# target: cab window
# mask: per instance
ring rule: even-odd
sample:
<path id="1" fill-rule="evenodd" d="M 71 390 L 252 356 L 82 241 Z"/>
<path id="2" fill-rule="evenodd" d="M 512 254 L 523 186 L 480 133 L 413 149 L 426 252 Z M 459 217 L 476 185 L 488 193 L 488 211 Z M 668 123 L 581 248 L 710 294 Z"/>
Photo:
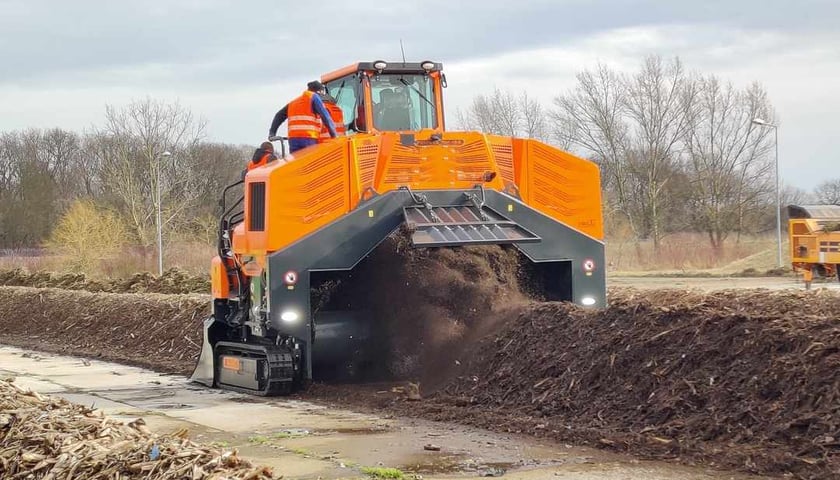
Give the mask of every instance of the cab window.
<path id="1" fill-rule="evenodd" d="M 327 93 L 336 99 L 336 103 L 342 111 L 345 124 L 349 125 L 348 134 L 353 134 L 356 130 L 352 127 L 356 124 L 355 120 L 357 116 L 357 100 L 360 91 L 358 78 L 354 75 L 350 75 L 329 82 L 325 85 Z"/>
<path id="2" fill-rule="evenodd" d="M 396 74 L 389 74 L 385 73 L 373 76 L 370 80 L 373 108 L 374 125 L 377 130 L 384 131 L 403 131 L 436 128 L 436 110 L 434 102 L 433 80 L 428 75 Z"/>

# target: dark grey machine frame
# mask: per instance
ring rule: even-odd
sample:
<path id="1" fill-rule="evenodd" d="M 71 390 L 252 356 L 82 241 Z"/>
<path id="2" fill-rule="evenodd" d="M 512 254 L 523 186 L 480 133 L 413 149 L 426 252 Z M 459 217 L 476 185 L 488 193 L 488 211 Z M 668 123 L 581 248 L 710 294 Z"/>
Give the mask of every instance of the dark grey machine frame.
<path id="1" fill-rule="evenodd" d="M 464 190 L 440 190 L 416 192 L 397 190 L 374 197 L 340 219 L 324 227 L 284 249 L 269 255 L 268 265 L 269 279 L 269 322 L 273 329 L 303 340 L 308 348 L 313 329 L 310 314 L 310 272 L 351 270 L 404 222 L 403 208 L 416 204 L 416 195 L 423 195 L 431 205 L 456 205 L 465 203 Z M 486 205 L 539 237 L 539 242 L 515 244 L 517 248 L 533 262 L 571 262 L 571 301 L 581 305 L 585 296 L 595 300 L 592 307 L 604 307 L 606 303 L 606 292 L 604 243 L 557 221 L 528 206 L 512 196 L 493 190 L 486 190 L 484 200 Z M 299 319 L 293 324 L 284 323 L 279 316 L 286 310 L 299 312 Z M 297 273 L 297 283 L 288 285 L 274 276 L 281 276 L 290 271 Z M 307 377 L 311 378 L 311 348 L 305 349 Z M 595 269 L 587 273 L 583 265 L 588 259 L 594 263 Z"/>

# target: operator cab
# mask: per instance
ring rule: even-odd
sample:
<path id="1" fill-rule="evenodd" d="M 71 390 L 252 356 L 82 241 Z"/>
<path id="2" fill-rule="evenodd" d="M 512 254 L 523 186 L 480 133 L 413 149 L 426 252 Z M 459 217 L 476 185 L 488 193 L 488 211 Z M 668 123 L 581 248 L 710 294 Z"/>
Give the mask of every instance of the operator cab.
<path id="1" fill-rule="evenodd" d="M 357 63 L 322 76 L 321 81 L 342 111 L 349 135 L 357 133 L 395 132 L 429 130 L 444 131 L 442 90 L 446 85 L 441 64 L 429 61 L 408 63 L 400 62 L 393 64 L 383 61 Z"/>

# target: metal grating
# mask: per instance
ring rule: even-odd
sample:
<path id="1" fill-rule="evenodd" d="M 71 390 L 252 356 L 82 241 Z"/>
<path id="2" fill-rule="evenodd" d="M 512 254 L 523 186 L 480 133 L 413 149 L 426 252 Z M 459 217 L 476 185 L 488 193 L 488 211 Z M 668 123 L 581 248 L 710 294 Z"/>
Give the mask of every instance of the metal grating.
<path id="1" fill-rule="evenodd" d="M 377 162 L 379 154 L 379 144 L 371 144 L 369 145 L 359 145 L 356 150 L 360 180 L 360 189 L 363 190 L 369 187 L 373 186 Z"/>
<path id="2" fill-rule="evenodd" d="M 250 231 L 265 231 L 265 182 L 254 182 L 249 184 L 249 222 L 248 226 Z"/>
<path id="3" fill-rule="evenodd" d="M 462 205 L 433 207 L 413 206 L 404 208 L 404 217 L 406 225 L 412 233 L 412 242 L 415 247 L 447 246 L 487 244 L 531 243 L 540 241 L 539 237 L 487 207 L 478 208 L 473 206 Z"/>
<path id="4" fill-rule="evenodd" d="M 511 145 L 506 144 L 491 143 L 491 147 L 501 175 L 503 179 L 510 182 L 514 182 L 515 180 L 513 161 L 513 149 Z"/>

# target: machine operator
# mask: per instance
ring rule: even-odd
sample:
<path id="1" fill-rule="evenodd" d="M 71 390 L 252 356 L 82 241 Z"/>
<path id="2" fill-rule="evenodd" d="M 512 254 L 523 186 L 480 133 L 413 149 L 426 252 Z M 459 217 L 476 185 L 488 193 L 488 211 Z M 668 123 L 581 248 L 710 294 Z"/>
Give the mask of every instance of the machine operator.
<path id="1" fill-rule="evenodd" d="M 269 132 L 269 137 L 274 137 L 280 125 L 287 120 L 289 121 L 288 127 L 289 147 L 290 153 L 317 144 L 319 140 L 322 124 L 326 127 L 331 138 L 335 138 L 337 135 L 334 123 L 319 93 L 325 92 L 325 86 L 318 80 L 307 83 L 307 89 L 300 96 L 290 102 L 275 114 Z"/>
<path id="2" fill-rule="evenodd" d="M 338 136 L 342 136 L 346 135 L 347 127 L 344 122 L 343 112 L 337 104 L 336 99 L 330 95 L 322 92 L 320 95 L 330 115 L 332 119 Z M 329 131 L 326 124 L 322 124 L 320 138 L 322 142 L 331 138 Z"/>

